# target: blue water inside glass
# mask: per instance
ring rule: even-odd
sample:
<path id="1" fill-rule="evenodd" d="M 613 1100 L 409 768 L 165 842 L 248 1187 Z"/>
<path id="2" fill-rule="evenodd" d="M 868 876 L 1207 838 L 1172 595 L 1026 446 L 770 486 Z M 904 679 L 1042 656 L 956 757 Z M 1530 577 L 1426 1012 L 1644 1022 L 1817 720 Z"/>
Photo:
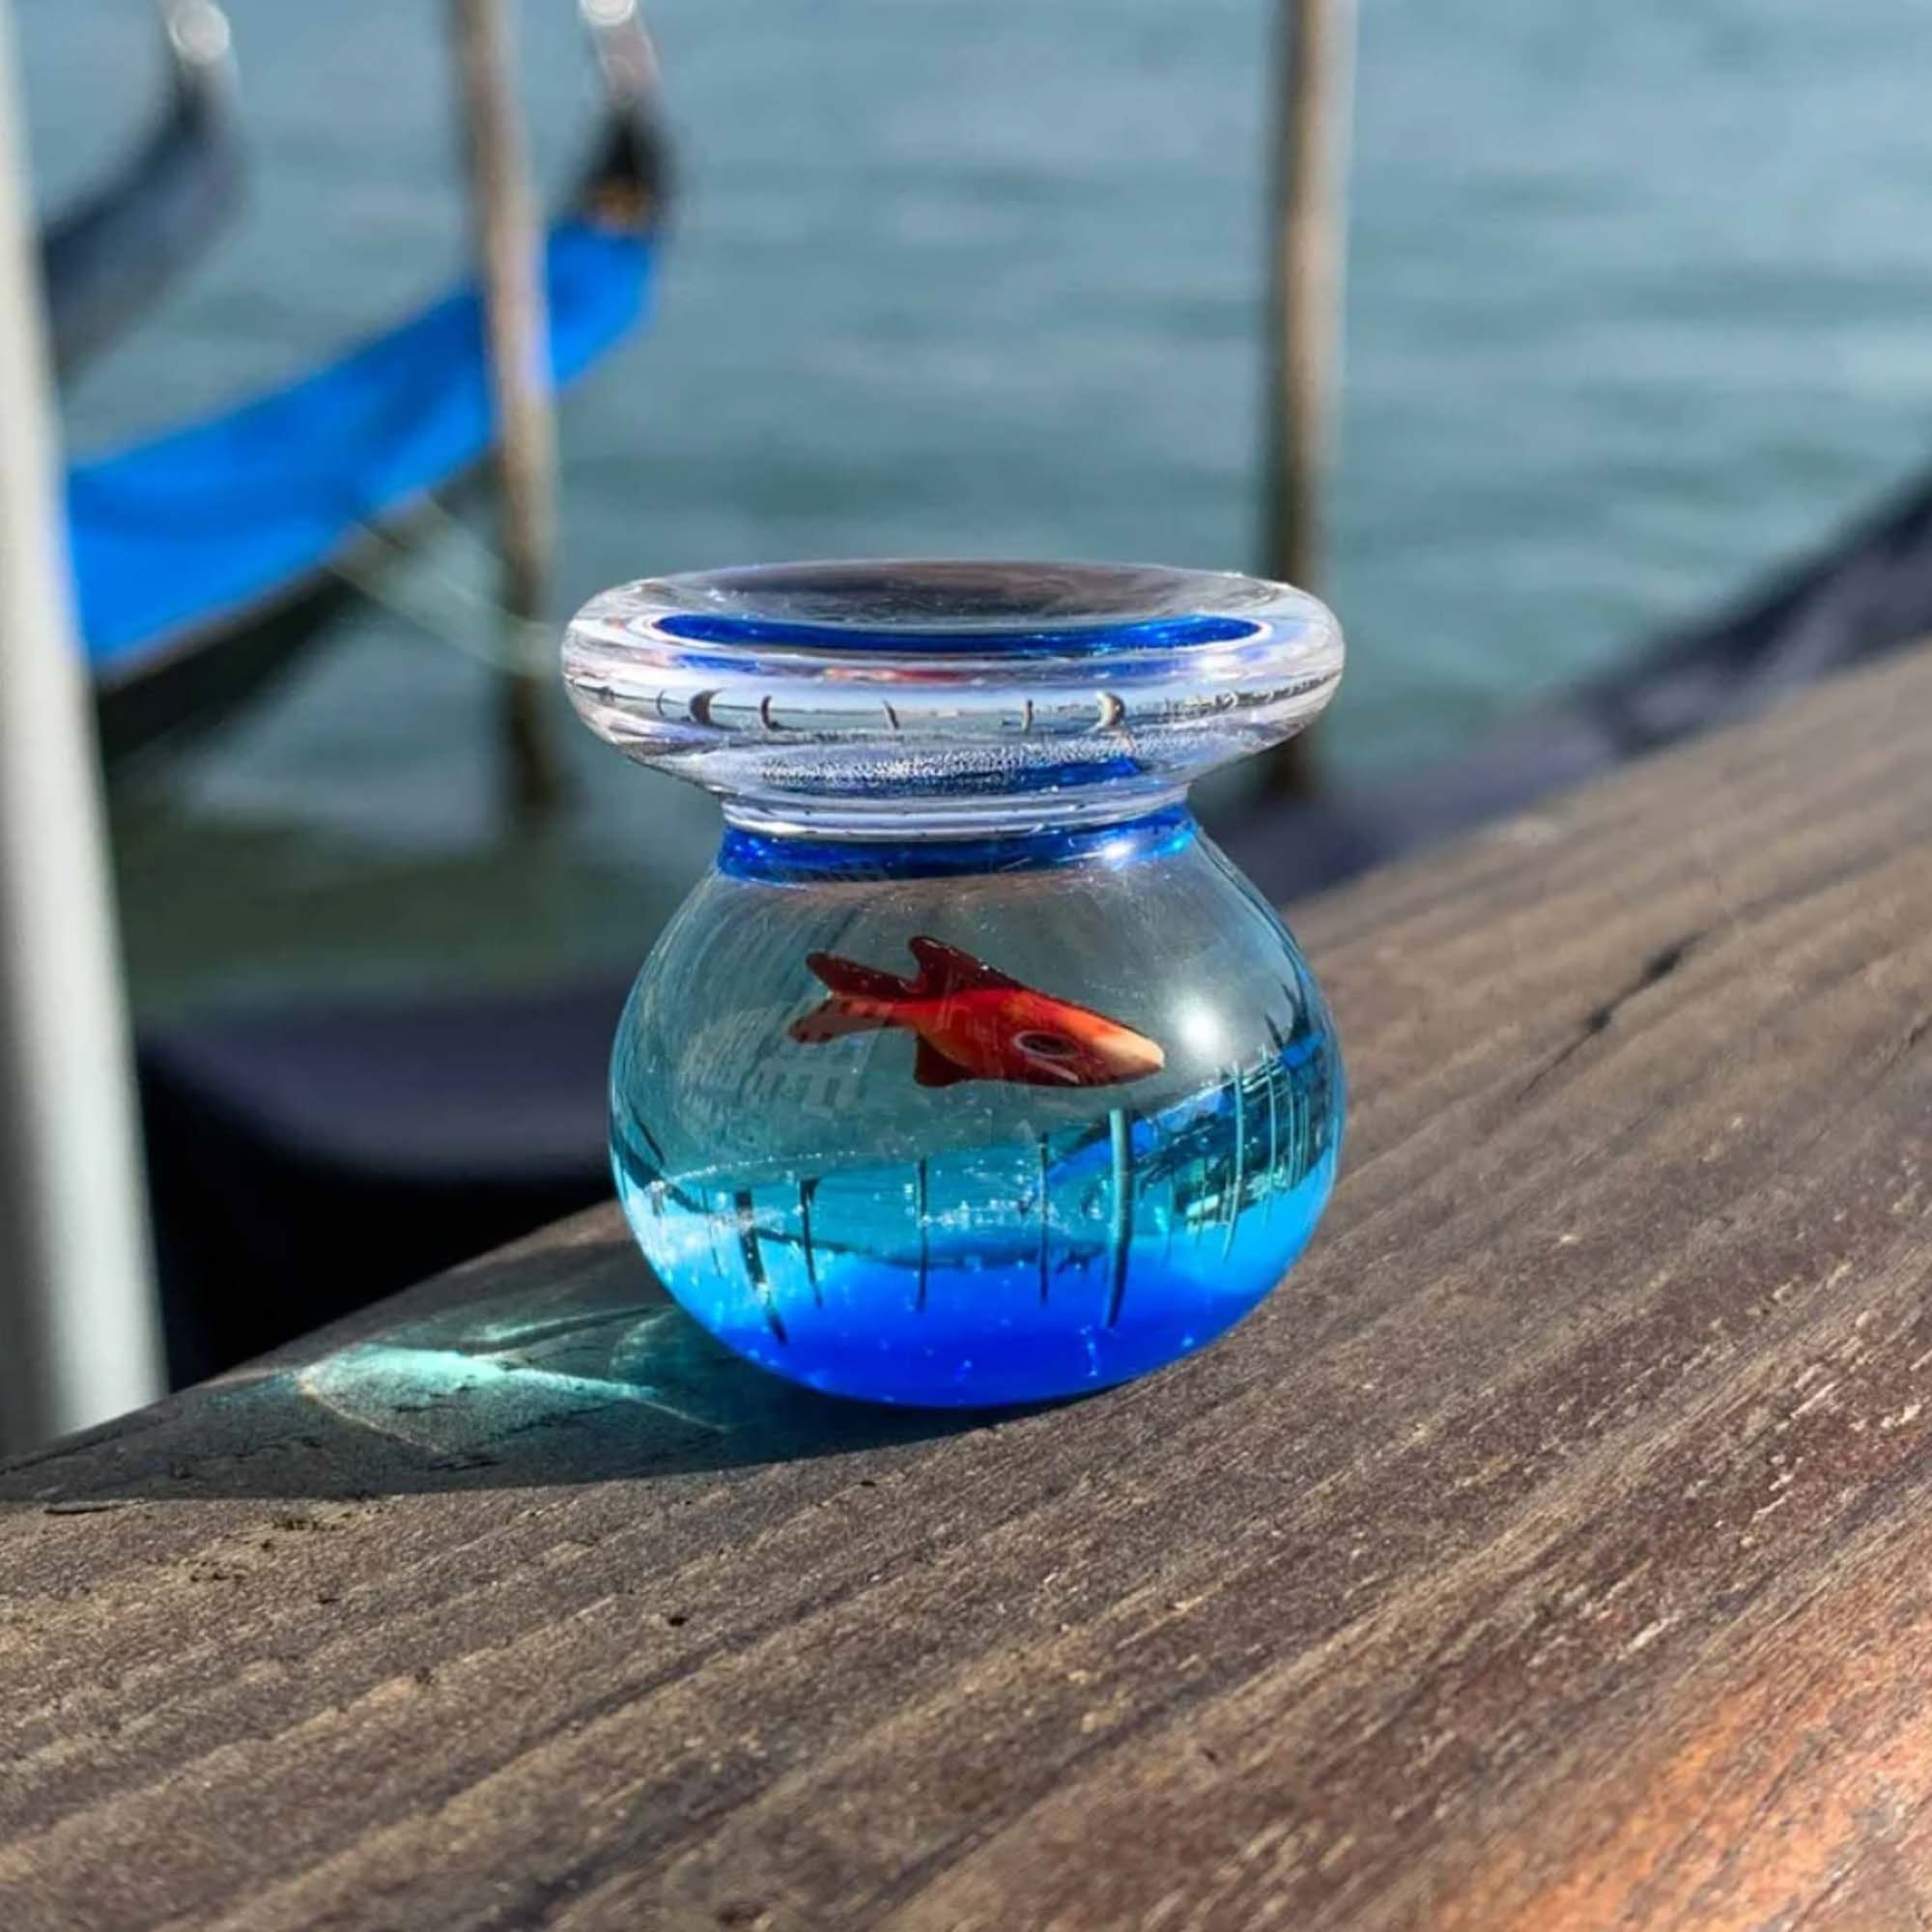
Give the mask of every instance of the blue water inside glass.
<path id="1" fill-rule="evenodd" d="M 682 1304 L 725 1343 L 764 1367 L 823 1391 L 908 1405 L 984 1406 L 1028 1402 L 1107 1386 L 1186 1354 L 1223 1332 L 1271 1291 L 1309 1239 L 1333 1182 L 1341 1116 L 1341 1070 L 1325 1030 L 1274 1040 L 1260 1059 L 1146 1113 L 1126 1097 L 1085 1124 L 906 1159 L 825 1167 L 687 1168 L 670 1174 L 620 1085 L 614 1095 L 612 1156 L 621 1201 L 648 1259 Z"/>

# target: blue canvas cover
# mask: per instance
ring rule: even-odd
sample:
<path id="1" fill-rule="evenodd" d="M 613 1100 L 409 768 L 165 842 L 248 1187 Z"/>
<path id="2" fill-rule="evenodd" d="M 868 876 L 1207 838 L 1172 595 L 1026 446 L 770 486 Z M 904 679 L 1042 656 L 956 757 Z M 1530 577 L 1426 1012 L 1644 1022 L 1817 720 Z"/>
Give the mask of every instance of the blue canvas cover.
<path id="1" fill-rule="evenodd" d="M 71 548 L 83 639 L 93 674 L 112 682 L 211 619 L 249 605 L 324 565 L 362 526 L 375 524 L 472 466 L 491 447 L 493 423 L 478 295 L 473 283 L 320 371 L 207 419 L 71 469 L 66 488 Z M 553 228 L 546 246 L 553 372 L 559 386 L 580 374 L 635 325 L 643 312 L 653 250 L 651 239 L 571 221 Z"/>

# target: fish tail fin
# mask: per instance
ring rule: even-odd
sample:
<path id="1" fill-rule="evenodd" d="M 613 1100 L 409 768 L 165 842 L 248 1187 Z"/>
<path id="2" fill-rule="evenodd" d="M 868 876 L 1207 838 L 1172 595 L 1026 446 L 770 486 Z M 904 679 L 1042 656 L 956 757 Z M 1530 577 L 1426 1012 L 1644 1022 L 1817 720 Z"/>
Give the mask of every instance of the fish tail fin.
<path id="1" fill-rule="evenodd" d="M 788 1030 L 791 1039 L 801 1043 L 815 1043 L 853 1034 L 888 1028 L 896 1024 L 895 1016 L 875 1006 L 855 1004 L 844 996 L 836 994 L 812 1010 L 793 1020 Z"/>
<path id="2" fill-rule="evenodd" d="M 814 952 L 807 955 L 806 964 L 817 979 L 836 996 L 889 1001 L 904 999 L 912 992 L 911 982 L 888 971 L 822 952 Z"/>
<path id="3" fill-rule="evenodd" d="M 896 1007 L 911 992 L 910 982 L 889 972 L 819 951 L 807 955 L 806 965 L 828 989 L 832 997 L 792 1022 L 788 1033 L 795 1041 L 810 1043 L 897 1025 Z"/>

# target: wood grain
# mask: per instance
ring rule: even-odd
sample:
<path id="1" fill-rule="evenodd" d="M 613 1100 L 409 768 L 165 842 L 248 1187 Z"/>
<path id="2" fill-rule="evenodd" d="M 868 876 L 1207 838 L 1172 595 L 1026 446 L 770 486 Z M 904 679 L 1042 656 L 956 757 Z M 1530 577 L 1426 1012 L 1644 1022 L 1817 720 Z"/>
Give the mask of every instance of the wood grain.
<path id="1" fill-rule="evenodd" d="M 1894 1928 L 1932 1923 L 1932 654 L 1920 653 L 1484 838 L 1312 906 L 1297 923 L 1337 1004 L 1355 1096 L 1346 1178 L 1318 1244 L 1279 1294 L 1222 1347 L 1140 1385 L 1072 1406 L 948 1430 L 815 1402 L 719 1357 L 656 1293 L 608 1210 L 468 1267 L 269 1363 L 0 1473 L 0 1923 L 8 1927 L 990 1927 Z"/>

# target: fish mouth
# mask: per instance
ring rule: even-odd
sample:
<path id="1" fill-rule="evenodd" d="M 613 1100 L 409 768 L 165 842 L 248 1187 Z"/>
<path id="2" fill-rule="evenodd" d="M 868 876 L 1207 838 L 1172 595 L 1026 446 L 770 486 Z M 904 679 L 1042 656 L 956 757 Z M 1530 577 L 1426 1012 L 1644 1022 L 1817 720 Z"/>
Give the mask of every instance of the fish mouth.
<path id="1" fill-rule="evenodd" d="M 1139 1079 L 1163 1070 L 1166 1063 L 1164 1049 L 1156 1042 L 1142 1037 L 1130 1036 L 1115 1045 L 1109 1055 L 1116 1067 L 1115 1079 L 1122 1081 Z"/>

